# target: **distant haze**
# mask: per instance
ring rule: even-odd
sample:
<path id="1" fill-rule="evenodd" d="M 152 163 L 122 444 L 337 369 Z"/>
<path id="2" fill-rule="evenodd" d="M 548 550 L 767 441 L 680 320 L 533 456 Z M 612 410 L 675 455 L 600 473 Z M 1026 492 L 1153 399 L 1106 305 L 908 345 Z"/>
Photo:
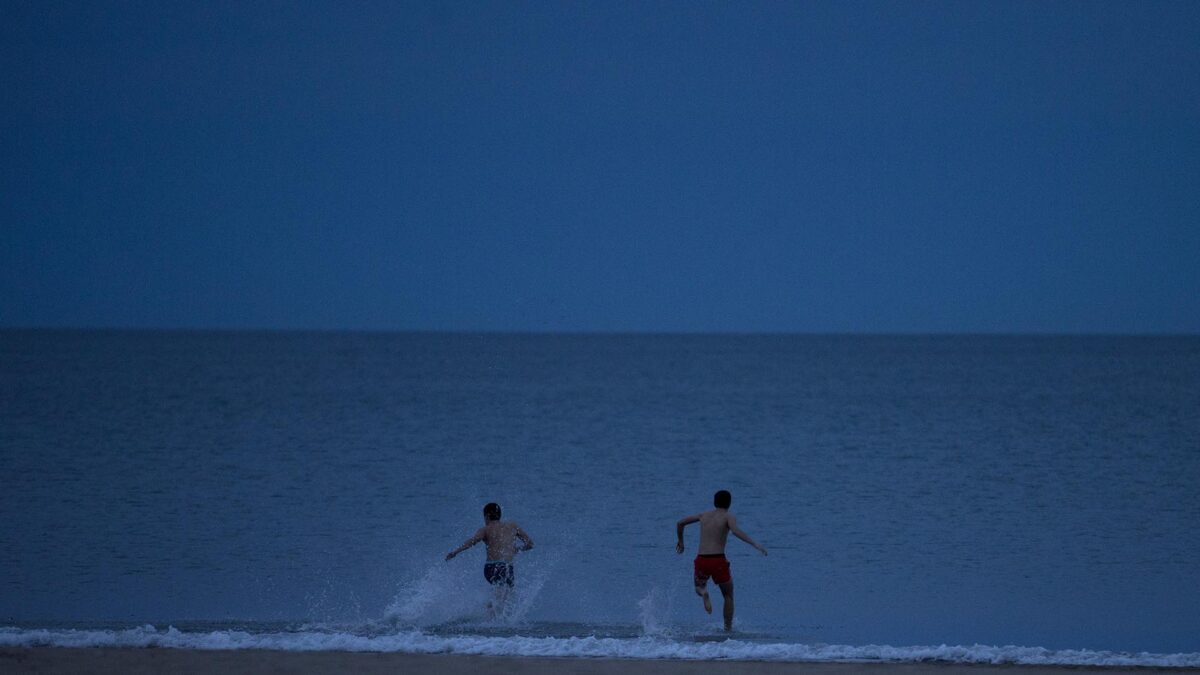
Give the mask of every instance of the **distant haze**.
<path id="1" fill-rule="evenodd" d="M 493 3 L 9 2 L 0 14 L 0 326 L 554 331 L 669 331 L 1198 333 L 1200 317 L 1200 2 L 509 2 Z"/>

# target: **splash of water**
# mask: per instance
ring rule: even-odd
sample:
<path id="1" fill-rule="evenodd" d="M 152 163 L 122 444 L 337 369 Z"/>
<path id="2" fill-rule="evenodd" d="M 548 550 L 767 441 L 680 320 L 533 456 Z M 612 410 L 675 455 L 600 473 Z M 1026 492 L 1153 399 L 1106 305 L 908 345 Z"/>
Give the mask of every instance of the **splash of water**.
<path id="1" fill-rule="evenodd" d="M 385 619 L 406 626 L 420 628 L 452 622 L 481 618 L 488 598 L 487 590 L 469 582 L 457 567 L 438 562 L 428 566 L 425 572 L 419 579 L 403 585 L 384 613 Z"/>
<path id="2" fill-rule="evenodd" d="M 671 598 L 661 590 L 659 586 L 655 585 L 637 602 L 639 619 L 644 636 L 662 636 L 668 633 L 665 618 L 670 615 L 672 607 Z"/>
<path id="3" fill-rule="evenodd" d="M 482 576 L 468 573 L 461 564 L 448 565 L 440 561 L 428 565 L 423 575 L 416 581 L 403 585 L 384 613 L 385 620 L 408 627 L 421 628 L 450 624 L 497 626 L 509 626 L 522 623 L 535 606 L 541 592 L 558 561 L 558 555 L 549 555 L 523 562 L 519 565 L 517 585 L 502 603 L 483 580 Z M 498 604 L 499 612 L 489 608 Z"/>

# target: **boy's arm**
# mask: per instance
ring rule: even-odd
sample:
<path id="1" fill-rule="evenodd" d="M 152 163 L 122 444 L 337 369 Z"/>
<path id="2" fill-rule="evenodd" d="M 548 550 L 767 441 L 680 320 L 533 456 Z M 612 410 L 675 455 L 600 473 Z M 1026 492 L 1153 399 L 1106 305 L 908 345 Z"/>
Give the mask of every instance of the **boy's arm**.
<path id="1" fill-rule="evenodd" d="M 534 547 L 534 543 L 531 537 L 518 525 L 515 529 L 515 534 L 518 539 L 520 539 L 523 544 L 523 548 L 517 549 L 521 551 L 528 551 Z"/>
<path id="2" fill-rule="evenodd" d="M 685 526 L 692 523 L 699 522 L 700 519 L 698 515 L 693 515 L 691 516 L 687 516 L 677 521 L 677 543 L 676 547 L 677 553 L 682 554 L 684 550 L 684 546 L 683 535 Z"/>
<path id="3" fill-rule="evenodd" d="M 449 560 L 453 558 L 459 553 L 484 540 L 486 532 L 484 528 L 479 528 L 472 537 L 468 539 L 460 546 L 446 555 L 445 560 Z"/>
<path id="4" fill-rule="evenodd" d="M 735 536 L 754 547 L 764 555 L 767 555 L 767 549 L 756 542 L 737 526 L 736 516 L 729 514 L 727 522 L 730 530 Z"/>

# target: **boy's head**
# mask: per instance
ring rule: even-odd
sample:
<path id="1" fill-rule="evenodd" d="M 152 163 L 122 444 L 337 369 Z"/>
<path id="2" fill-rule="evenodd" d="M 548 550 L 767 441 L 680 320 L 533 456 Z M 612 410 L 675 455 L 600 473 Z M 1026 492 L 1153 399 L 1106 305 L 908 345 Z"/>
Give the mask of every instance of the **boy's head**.
<path id="1" fill-rule="evenodd" d="M 731 503 L 731 493 L 725 490 L 720 490 L 714 494 L 714 506 L 717 508 L 728 509 Z"/>
<path id="2" fill-rule="evenodd" d="M 501 519 L 502 509 L 497 503 L 489 503 L 483 507 L 483 513 L 486 521 L 497 521 Z"/>

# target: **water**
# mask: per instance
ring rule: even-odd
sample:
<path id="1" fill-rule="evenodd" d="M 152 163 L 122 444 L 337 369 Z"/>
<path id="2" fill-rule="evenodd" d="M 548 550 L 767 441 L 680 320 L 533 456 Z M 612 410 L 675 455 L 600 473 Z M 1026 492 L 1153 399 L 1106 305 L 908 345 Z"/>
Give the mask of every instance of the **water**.
<path id="1" fill-rule="evenodd" d="M 0 331 L 0 627 L 0 644 L 134 644 L 714 658 L 875 659 L 1200 665 L 1200 338 L 1070 337 L 605 336 Z M 731 489 L 742 527 L 771 550 L 766 559 L 733 539 L 729 551 L 738 594 L 737 635 L 719 642 L 719 619 L 705 615 L 689 586 L 695 531 L 683 557 L 674 553 L 674 520 L 709 507 L 718 488 Z M 538 543 L 516 561 L 520 594 L 505 616 L 488 619 L 481 546 L 446 564 L 441 558 L 478 528 L 486 501 L 499 501 Z"/>

